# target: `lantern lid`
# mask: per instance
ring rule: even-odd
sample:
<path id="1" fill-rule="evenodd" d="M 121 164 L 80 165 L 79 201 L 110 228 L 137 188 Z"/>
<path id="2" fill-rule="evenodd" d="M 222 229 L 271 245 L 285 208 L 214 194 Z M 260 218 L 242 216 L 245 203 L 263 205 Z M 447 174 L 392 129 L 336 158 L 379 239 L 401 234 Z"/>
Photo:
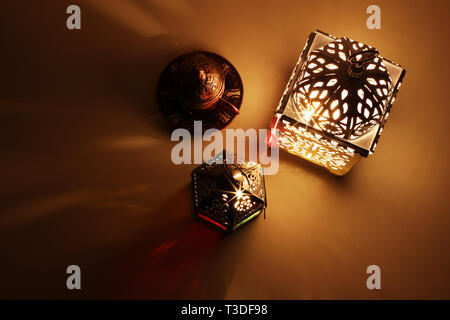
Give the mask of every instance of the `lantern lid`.
<path id="1" fill-rule="evenodd" d="M 181 127 L 193 131 L 194 121 L 202 121 L 203 130 L 214 128 L 221 129 L 228 125 L 239 112 L 242 100 L 243 88 L 241 79 L 236 69 L 225 58 L 210 52 L 198 51 L 179 56 L 164 69 L 159 79 L 157 89 L 157 98 L 161 111 L 168 122 L 174 127 Z"/>
<path id="2" fill-rule="evenodd" d="M 294 103 L 298 106 L 305 121 L 311 126 L 340 138 L 351 140 L 362 136 L 382 121 L 382 115 L 386 112 L 388 94 L 392 87 L 392 80 L 383 61 L 377 50 L 365 44 L 344 37 L 335 40 L 322 47 L 312 50 L 306 62 L 302 73 L 294 89 Z"/>
<path id="3" fill-rule="evenodd" d="M 175 92 L 185 108 L 196 110 L 206 110 L 215 104 L 223 95 L 225 84 L 224 74 L 219 64 L 213 59 L 202 53 L 195 53 L 186 56 L 180 61 L 178 70 L 175 76 Z"/>

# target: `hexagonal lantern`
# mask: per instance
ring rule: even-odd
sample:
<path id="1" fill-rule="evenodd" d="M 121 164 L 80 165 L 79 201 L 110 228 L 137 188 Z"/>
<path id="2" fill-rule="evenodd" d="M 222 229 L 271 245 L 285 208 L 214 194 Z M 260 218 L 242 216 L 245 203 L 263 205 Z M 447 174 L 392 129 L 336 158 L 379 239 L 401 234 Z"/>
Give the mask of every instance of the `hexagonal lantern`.
<path id="1" fill-rule="evenodd" d="M 235 155 L 224 150 L 213 158 L 193 170 L 192 175 L 193 198 L 195 215 L 202 219 L 207 221 L 226 231 L 234 231 L 249 221 L 257 217 L 261 212 L 265 210 L 267 202 L 266 200 L 265 181 L 262 167 L 258 164 L 253 162 L 246 162 L 240 159 Z"/>
<path id="2" fill-rule="evenodd" d="M 375 48 L 347 38 L 337 38 L 319 31 L 311 33 L 296 65 L 271 123 L 271 136 L 268 142 L 273 143 L 276 131 L 278 135 L 278 143 L 281 148 L 326 168 L 335 175 L 342 175 L 348 172 L 361 158 L 373 153 L 405 73 L 400 66 L 380 56 Z"/>

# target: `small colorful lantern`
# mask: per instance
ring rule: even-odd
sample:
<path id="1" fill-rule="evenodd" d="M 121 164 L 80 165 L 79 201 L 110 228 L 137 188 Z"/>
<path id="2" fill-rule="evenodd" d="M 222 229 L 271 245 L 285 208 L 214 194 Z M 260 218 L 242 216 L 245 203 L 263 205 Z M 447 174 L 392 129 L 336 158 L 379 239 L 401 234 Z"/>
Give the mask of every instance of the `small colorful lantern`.
<path id="1" fill-rule="evenodd" d="M 291 153 L 295 154 L 327 169 L 335 175 L 344 175 L 363 157 L 373 153 L 405 73 L 400 66 L 380 56 L 376 49 L 365 44 L 346 38 L 337 38 L 319 31 L 311 33 L 296 65 L 272 120 L 270 143 L 274 141 L 277 132 L 279 146 Z"/>
<path id="2" fill-rule="evenodd" d="M 234 231 L 249 221 L 257 217 L 267 207 L 264 175 L 262 167 L 258 164 L 253 162 L 244 162 L 235 155 L 224 151 L 200 166 L 194 169 L 192 173 L 192 182 L 195 214 L 200 218 L 209 222 L 226 231 Z"/>
<path id="3" fill-rule="evenodd" d="M 174 128 L 185 128 L 193 132 L 194 121 L 202 121 L 202 131 L 212 128 L 222 129 L 227 126 L 239 112 L 243 95 L 243 84 L 237 71 L 231 63 L 221 56 L 210 52 L 198 51 L 179 56 L 171 62 L 162 72 L 157 85 L 157 98 L 162 114 L 170 125 Z"/>

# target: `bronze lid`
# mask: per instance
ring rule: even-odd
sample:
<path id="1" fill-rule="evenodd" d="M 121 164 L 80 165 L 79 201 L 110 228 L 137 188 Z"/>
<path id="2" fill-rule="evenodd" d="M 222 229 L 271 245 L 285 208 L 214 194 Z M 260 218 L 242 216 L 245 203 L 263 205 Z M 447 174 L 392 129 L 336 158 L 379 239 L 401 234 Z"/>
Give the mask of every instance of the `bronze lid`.
<path id="1" fill-rule="evenodd" d="M 157 89 L 157 98 L 162 114 L 173 128 L 185 128 L 192 131 L 194 127 L 194 121 L 202 121 L 202 131 L 212 128 L 222 129 L 230 123 L 239 112 L 243 94 L 243 88 L 241 79 L 237 71 L 232 64 L 222 57 L 213 53 L 200 51 L 185 54 L 173 60 L 163 71 L 159 79 Z"/>
<path id="2" fill-rule="evenodd" d="M 220 99 L 223 94 L 225 86 L 225 81 L 222 69 L 216 61 L 208 57 L 202 53 L 195 53 L 185 57 L 180 63 L 178 73 L 177 71 L 175 82 L 175 90 L 178 97 L 185 107 L 197 110 L 204 110 L 209 108 L 215 104 Z"/>

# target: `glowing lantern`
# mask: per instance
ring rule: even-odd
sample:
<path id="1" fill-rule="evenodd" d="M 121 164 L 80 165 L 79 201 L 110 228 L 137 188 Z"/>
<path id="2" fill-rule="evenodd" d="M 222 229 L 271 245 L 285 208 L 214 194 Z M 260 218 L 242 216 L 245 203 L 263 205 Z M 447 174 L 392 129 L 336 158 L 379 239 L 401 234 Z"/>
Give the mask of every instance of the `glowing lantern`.
<path id="1" fill-rule="evenodd" d="M 240 227 L 247 222 L 257 217 L 266 208 L 266 197 L 264 176 L 262 167 L 258 163 L 240 161 L 235 155 L 228 153 L 224 151 L 192 171 L 192 182 L 195 214 L 199 217 L 213 224 L 226 231 L 233 231 Z"/>
<path id="2" fill-rule="evenodd" d="M 347 38 L 337 38 L 319 31 L 310 34 L 272 120 L 271 128 L 272 134 L 271 141 L 278 129 L 278 143 L 281 148 L 326 168 L 335 175 L 342 175 L 348 172 L 361 158 L 373 153 L 405 73 L 400 66 L 380 56 L 375 48 Z"/>

